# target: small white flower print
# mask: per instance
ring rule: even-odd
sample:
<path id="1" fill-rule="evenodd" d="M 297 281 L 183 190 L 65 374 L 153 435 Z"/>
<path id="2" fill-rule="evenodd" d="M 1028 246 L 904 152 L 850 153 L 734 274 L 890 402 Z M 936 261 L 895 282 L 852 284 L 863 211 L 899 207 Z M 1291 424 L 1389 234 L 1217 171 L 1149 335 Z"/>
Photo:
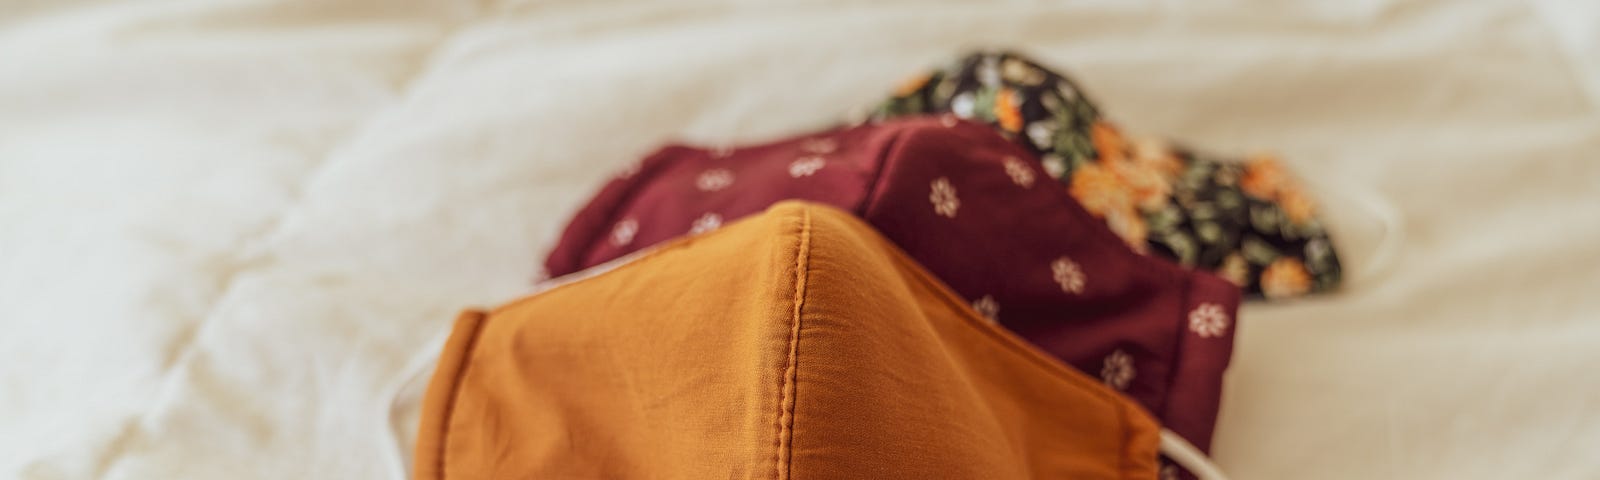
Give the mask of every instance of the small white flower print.
<path id="1" fill-rule="evenodd" d="M 711 231 L 720 227 L 722 223 L 722 217 L 715 213 L 705 213 L 693 222 L 690 230 L 690 234 L 699 234 Z"/>
<path id="2" fill-rule="evenodd" d="M 976 72 L 976 76 L 982 85 L 989 87 L 994 87 L 999 86 L 1001 81 L 1000 66 L 997 58 L 990 56 L 983 59 L 978 66 Z"/>
<path id="3" fill-rule="evenodd" d="M 1079 264 L 1067 257 L 1062 256 L 1051 263 L 1051 268 L 1054 279 L 1065 293 L 1081 294 L 1086 287 L 1086 276 Z"/>
<path id="4" fill-rule="evenodd" d="M 970 92 L 965 92 L 955 96 L 950 102 L 951 112 L 960 117 L 965 118 L 972 118 L 975 107 L 975 100 Z"/>
<path id="5" fill-rule="evenodd" d="M 937 214 L 945 217 L 954 218 L 960 206 L 960 202 L 956 195 L 956 191 L 949 181 L 947 177 L 940 177 L 931 182 L 931 190 L 929 198 Z"/>
<path id="6" fill-rule="evenodd" d="M 1308 260 L 1313 259 L 1330 256 L 1333 252 L 1331 246 L 1327 240 L 1323 238 L 1316 238 L 1309 241 L 1305 247 L 1306 256 Z"/>
<path id="7" fill-rule="evenodd" d="M 1007 156 L 1003 161 L 1005 171 L 1014 183 L 1025 188 L 1030 188 L 1034 184 L 1035 176 L 1032 170 L 1027 167 L 1023 162 L 1014 157 Z"/>
<path id="8" fill-rule="evenodd" d="M 816 156 L 811 156 L 798 159 L 791 163 L 788 170 L 789 175 L 794 178 L 798 178 L 806 176 L 810 176 L 824 167 L 826 163 L 824 158 Z"/>
<path id="9" fill-rule="evenodd" d="M 628 218 L 618 222 L 612 230 L 610 238 L 612 244 L 619 246 L 627 245 L 632 242 L 638 230 L 638 222 L 632 218 Z"/>
<path id="10" fill-rule="evenodd" d="M 1201 304 L 1189 313 L 1188 317 L 1190 330 L 1201 337 L 1207 338 L 1220 336 L 1226 331 L 1230 324 L 1230 317 L 1219 304 L 1206 302 Z"/>
<path id="11" fill-rule="evenodd" d="M 1057 85 L 1057 92 L 1064 100 L 1071 101 L 1075 99 L 1079 96 L 1076 90 L 1064 82 Z"/>
<path id="12" fill-rule="evenodd" d="M 1054 120 L 1041 120 L 1029 124 L 1025 129 L 1028 137 L 1035 147 L 1042 149 L 1046 149 L 1054 144 L 1055 124 Z"/>
<path id="13" fill-rule="evenodd" d="M 948 128 L 955 127 L 959 122 L 958 118 L 954 115 L 950 114 L 946 114 L 939 117 L 939 121 L 942 126 Z"/>
<path id="14" fill-rule="evenodd" d="M 834 152 L 839 148 L 836 140 L 829 138 L 822 138 L 818 139 L 808 139 L 803 142 L 801 146 L 801 150 L 806 153 L 820 155 L 829 154 Z"/>
<path id="15" fill-rule="evenodd" d="M 1062 157 L 1051 154 L 1046 155 L 1041 158 L 1042 165 L 1047 175 L 1054 179 L 1059 179 L 1066 173 L 1066 161 Z"/>
<path id="16" fill-rule="evenodd" d="M 734 183 L 734 176 L 732 172 L 726 169 L 710 169 L 700 174 L 696 180 L 696 186 L 699 190 L 708 192 L 721 190 L 730 186 Z"/>
<path id="17" fill-rule="evenodd" d="M 992 295 L 985 295 L 971 304 L 973 309 L 982 315 L 991 322 L 997 321 L 997 317 L 999 310 L 999 305 Z"/>
<path id="18" fill-rule="evenodd" d="M 1104 359 L 1101 376 L 1105 384 L 1119 391 L 1125 390 L 1137 374 L 1133 362 L 1132 356 L 1119 349 L 1114 351 Z"/>

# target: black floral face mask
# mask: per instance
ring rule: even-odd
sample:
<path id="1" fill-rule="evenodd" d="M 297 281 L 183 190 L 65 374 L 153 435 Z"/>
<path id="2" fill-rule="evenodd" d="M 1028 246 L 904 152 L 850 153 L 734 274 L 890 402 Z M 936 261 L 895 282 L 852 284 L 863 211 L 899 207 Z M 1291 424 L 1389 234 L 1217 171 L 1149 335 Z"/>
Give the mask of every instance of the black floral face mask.
<path id="1" fill-rule="evenodd" d="M 1277 160 L 1268 154 L 1228 160 L 1203 154 L 1153 138 L 1128 138 L 1112 125 L 1072 81 L 1015 53 L 979 52 L 965 57 L 951 66 L 913 77 L 873 111 L 872 120 L 912 115 L 944 113 L 987 123 L 1038 155 L 1049 175 L 1060 180 L 1084 208 L 1103 220 L 1135 250 L 1169 258 L 1185 266 L 1209 271 L 1238 284 L 1250 297 L 1283 298 L 1332 289 L 1340 282 L 1340 264 L 1310 198 Z"/>

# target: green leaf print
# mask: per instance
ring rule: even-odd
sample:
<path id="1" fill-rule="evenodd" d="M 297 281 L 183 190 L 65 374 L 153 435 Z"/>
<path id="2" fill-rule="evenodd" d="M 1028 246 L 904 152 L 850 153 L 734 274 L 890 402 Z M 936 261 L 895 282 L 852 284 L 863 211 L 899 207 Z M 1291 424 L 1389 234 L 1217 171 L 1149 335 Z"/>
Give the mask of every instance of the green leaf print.
<path id="1" fill-rule="evenodd" d="M 1241 252 L 1246 260 L 1253 265 L 1265 266 L 1271 263 L 1280 256 L 1278 252 L 1269 245 L 1253 236 L 1246 236 L 1242 243 L 1242 247 Z"/>

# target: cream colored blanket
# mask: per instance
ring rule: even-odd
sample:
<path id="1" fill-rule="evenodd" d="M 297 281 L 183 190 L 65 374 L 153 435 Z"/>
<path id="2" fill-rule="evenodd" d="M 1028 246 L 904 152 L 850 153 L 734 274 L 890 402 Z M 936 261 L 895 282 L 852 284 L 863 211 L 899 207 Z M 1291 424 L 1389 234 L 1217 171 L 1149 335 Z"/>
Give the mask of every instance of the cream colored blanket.
<path id="1" fill-rule="evenodd" d="M 1600 88 L 1600 6 L 1588 1 L 1527 3 L 1363 0 L 1313 3 L 1116 1 L 1042 5 L 941 2 L 786 2 L 766 6 L 710 0 L 634 1 L 275 0 L 7 1 L 0 9 L 0 477 L 32 479 L 387 478 L 401 475 L 414 406 L 402 388 L 461 307 L 494 305 L 527 291 L 534 269 L 569 214 L 611 173 L 665 140 L 755 141 L 826 125 L 849 107 L 872 103 L 904 76 L 978 46 L 1016 47 L 1073 73 L 1113 117 L 1133 130 L 1170 135 L 1218 153 L 1274 148 L 1316 185 L 1353 273 L 1343 294 L 1244 310 L 1214 454 L 1236 479 L 1600 479 Z"/>

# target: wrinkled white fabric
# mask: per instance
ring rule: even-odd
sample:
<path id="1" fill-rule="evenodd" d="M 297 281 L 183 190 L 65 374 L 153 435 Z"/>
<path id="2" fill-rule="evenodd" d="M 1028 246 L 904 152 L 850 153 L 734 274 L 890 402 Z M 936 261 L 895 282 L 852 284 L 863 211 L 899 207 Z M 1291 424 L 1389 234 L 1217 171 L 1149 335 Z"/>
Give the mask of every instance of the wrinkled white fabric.
<path id="1" fill-rule="evenodd" d="M 1112 116 L 1134 131 L 1167 134 L 1214 152 L 1280 151 L 1292 167 L 1314 176 L 1350 265 L 1373 265 L 1340 295 L 1244 308 L 1213 454 L 1232 479 L 1600 478 L 1600 384 L 1589 380 L 1600 357 L 1600 220 L 1600 18 L 1590 2 L 1351 1 L 1295 5 L 1278 2 L 1079 2 L 1066 5 L 902 2 L 789 2 L 767 5 L 711 1 L 195 0 L 107 1 L 0 2 L 0 359 L 0 478 L 387 478 L 395 475 L 388 429 L 414 430 L 414 404 L 391 420 L 387 404 L 460 307 L 493 305 L 529 290 L 536 266 L 569 215 L 611 173 L 669 138 L 711 143 L 760 140 L 826 125 L 850 107 L 874 102 L 902 77 L 976 46 L 1014 46 L 1072 73 Z M 1378 255 L 1391 227 L 1383 218 L 1397 219 L 1405 234 L 1391 254 Z"/>

